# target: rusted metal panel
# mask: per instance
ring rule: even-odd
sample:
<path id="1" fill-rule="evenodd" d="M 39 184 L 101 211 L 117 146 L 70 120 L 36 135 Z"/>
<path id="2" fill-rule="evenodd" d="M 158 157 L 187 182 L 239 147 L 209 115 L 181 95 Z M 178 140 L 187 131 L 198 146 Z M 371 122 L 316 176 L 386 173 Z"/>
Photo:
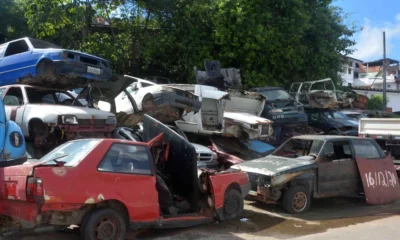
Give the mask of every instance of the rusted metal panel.
<path id="1" fill-rule="evenodd" d="M 377 160 L 378 159 L 367 159 L 356 157 L 358 168 L 360 173 L 364 188 L 365 195 L 367 203 L 375 205 L 391 203 L 400 198 L 400 188 L 399 181 L 391 156 L 387 156 L 386 158 Z"/>

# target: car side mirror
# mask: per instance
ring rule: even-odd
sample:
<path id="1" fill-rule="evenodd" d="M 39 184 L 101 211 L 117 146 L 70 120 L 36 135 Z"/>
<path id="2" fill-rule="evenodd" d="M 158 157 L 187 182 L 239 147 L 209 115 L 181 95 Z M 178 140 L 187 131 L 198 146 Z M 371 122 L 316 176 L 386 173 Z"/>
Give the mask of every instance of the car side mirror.
<path id="1" fill-rule="evenodd" d="M 383 151 L 386 157 L 387 155 L 388 157 L 389 153 L 387 150 L 383 150 Z"/>

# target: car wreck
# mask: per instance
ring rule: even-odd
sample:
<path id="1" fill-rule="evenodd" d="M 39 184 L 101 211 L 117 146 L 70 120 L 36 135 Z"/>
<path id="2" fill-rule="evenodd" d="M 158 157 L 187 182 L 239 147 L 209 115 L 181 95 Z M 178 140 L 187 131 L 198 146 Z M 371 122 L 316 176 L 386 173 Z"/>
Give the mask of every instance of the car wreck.
<path id="1" fill-rule="evenodd" d="M 292 96 L 298 101 L 310 107 L 319 108 L 329 108 L 342 107 L 340 108 L 352 107 L 352 103 L 354 102 L 354 94 L 349 93 L 337 90 L 334 83 L 329 77 L 325 79 L 305 82 L 298 82 L 292 83 L 289 91 Z"/>
<path id="2" fill-rule="evenodd" d="M 175 122 L 178 127 L 184 132 L 204 134 L 209 135 L 216 134 L 228 136 L 233 136 L 238 138 L 251 139 L 261 138 L 270 136 L 273 132 L 272 127 L 272 121 L 264 118 L 260 117 L 264 104 L 265 98 L 257 94 L 255 95 L 237 91 L 232 92 L 232 99 L 229 92 L 220 91 L 214 87 L 202 85 L 182 85 L 174 85 L 191 92 L 198 96 L 202 104 L 201 108 L 198 113 L 190 113 L 184 114 L 183 118 Z"/>
<path id="3" fill-rule="evenodd" d="M 116 118 L 114 114 L 99 110 L 87 108 L 83 106 L 71 95 L 66 91 L 50 88 L 27 85 L 22 85 L 15 84 L 0 87 L 0 91 L 4 102 L 7 119 L 14 121 L 21 127 L 24 137 L 29 141 L 33 142 L 34 148 L 34 152 L 28 153 L 35 158 L 40 158 L 42 154 L 52 149 L 62 143 L 69 140 L 90 137 L 109 137 L 112 130 L 117 126 Z"/>
<path id="4" fill-rule="evenodd" d="M 400 198 L 400 187 L 392 160 L 390 156 L 386 156 L 380 147 L 373 139 L 341 136 L 310 135 L 295 137 L 290 139 L 268 156 L 232 166 L 232 168 L 248 172 L 251 185 L 249 195 L 257 200 L 268 203 L 280 203 L 288 213 L 304 213 L 310 208 L 312 198 L 323 198 L 365 193 L 367 203 L 374 204 L 385 204 L 390 203 Z"/>
<path id="5" fill-rule="evenodd" d="M 4 177 L 3 182 L 5 188 L 0 189 L 0 214 L 24 221 L 32 227 L 45 225 L 64 226 L 75 224 L 80 226 L 83 239 L 124 239 L 127 228 L 159 228 L 186 227 L 211 222 L 217 219 L 221 221 L 239 217 L 243 209 L 243 199 L 250 187 L 247 174 L 237 170 L 222 172 L 198 170 L 194 147 L 184 139 L 160 122 L 148 116 L 144 116 L 144 137 L 147 142 L 136 142 L 113 139 L 86 139 L 67 142 L 51 152 L 35 163 L 3 168 Z"/>

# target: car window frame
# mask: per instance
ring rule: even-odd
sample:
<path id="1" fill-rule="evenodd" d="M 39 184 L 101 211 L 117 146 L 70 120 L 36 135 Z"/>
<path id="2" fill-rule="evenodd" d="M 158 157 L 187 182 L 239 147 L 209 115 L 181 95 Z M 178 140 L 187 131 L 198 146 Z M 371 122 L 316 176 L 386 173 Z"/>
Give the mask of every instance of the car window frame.
<path id="1" fill-rule="evenodd" d="M 318 162 L 322 164 L 336 163 L 345 162 L 355 161 L 356 153 L 355 155 L 355 150 L 353 147 L 352 141 L 350 139 L 341 138 L 337 139 L 327 139 L 322 147 L 319 161 Z M 329 161 L 324 161 L 324 157 L 323 156 L 325 155 L 324 150 L 329 143 L 335 144 L 333 143 L 336 142 L 344 142 L 342 141 L 347 141 L 349 144 L 350 149 L 351 153 L 351 158 L 344 159 L 340 159 Z"/>
<path id="2" fill-rule="evenodd" d="M 386 158 L 386 156 L 382 149 L 376 141 L 372 139 L 364 138 L 356 138 L 358 139 L 353 139 L 349 142 L 351 142 L 354 153 L 354 157 L 358 157 L 369 160 L 381 160 L 385 158 Z M 354 144 L 354 141 L 369 141 L 377 150 L 380 155 L 380 157 L 378 158 L 366 158 L 361 156 L 357 156 Z"/>
<path id="3" fill-rule="evenodd" d="M 98 163 L 96 167 L 96 171 L 100 173 L 117 174 L 129 175 L 136 176 L 155 176 L 155 170 L 154 161 L 149 147 L 145 145 L 128 143 L 122 142 L 113 142 L 109 147 L 107 151 L 102 157 L 100 161 Z M 99 168 L 101 164 L 114 145 L 121 145 L 136 146 L 145 147 L 146 149 L 146 153 L 147 153 L 150 164 L 150 174 L 144 173 L 133 173 L 123 172 L 105 171 L 101 171 Z"/>
<path id="4" fill-rule="evenodd" d="M 0 97 L 2 97 L 3 103 L 4 103 L 4 98 L 7 94 L 12 88 L 19 88 L 22 94 L 22 102 L 18 107 L 21 107 L 26 105 L 27 104 L 27 100 L 25 99 L 24 90 L 21 86 L 16 85 L 12 85 L 10 86 L 4 87 L 6 90 L 2 93 L 4 94 Z M 4 106 L 15 107 L 16 107 L 18 106 L 11 105 L 7 105 L 5 103 Z"/>
<path id="5" fill-rule="evenodd" d="M 5 51 L 4 52 L 4 58 L 13 56 L 29 52 L 31 49 L 30 44 L 24 39 L 21 39 L 11 42 L 8 43 Z M 28 47 L 27 51 L 21 52 L 14 54 L 6 56 L 7 51 L 11 45 L 16 43 L 19 42 L 25 42 L 26 46 Z"/>

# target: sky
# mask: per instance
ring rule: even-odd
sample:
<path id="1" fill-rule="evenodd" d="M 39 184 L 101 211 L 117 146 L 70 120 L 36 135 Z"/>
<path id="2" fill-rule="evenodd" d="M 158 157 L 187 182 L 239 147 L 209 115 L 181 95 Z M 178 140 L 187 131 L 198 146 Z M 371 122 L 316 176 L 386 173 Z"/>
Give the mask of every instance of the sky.
<path id="1" fill-rule="evenodd" d="M 349 19 L 345 22 L 356 22 L 357 26 L 364 28 L 353 37 L 356 42 L 355 48 L 357 50 L 350 56 L 365 61 L 377 60 L 383 58 L 383 30 L 386 34 L 386 57 L 398 60 L 400 60 L 400 0 L 384 0 L 380 1 L 374 0 L 334 0 L 333 5 L 342 7 L 345 12 L 350 14 Z"/>

